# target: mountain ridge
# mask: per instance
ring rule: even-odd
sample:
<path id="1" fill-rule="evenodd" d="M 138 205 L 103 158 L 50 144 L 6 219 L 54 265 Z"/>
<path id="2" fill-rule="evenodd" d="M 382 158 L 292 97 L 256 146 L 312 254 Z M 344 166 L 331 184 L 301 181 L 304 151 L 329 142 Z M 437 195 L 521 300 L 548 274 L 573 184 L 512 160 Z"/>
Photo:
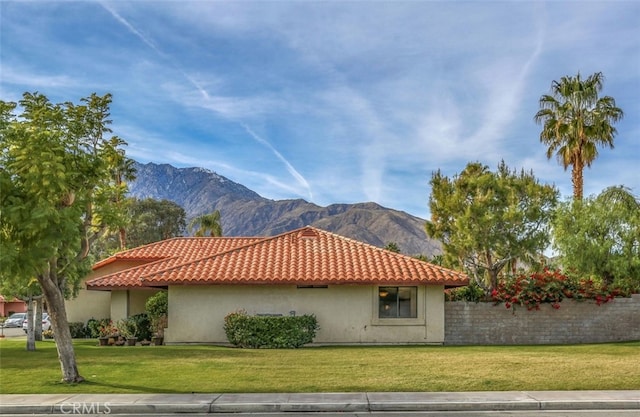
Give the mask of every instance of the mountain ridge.
<path id="1" fill-rule="evenodd" d="M 169 164 L 141 163 L 135 162 L 136 179 L 129 184 L 129 195 L 141 199 L 145 198 L 166 199 L 175 202 L 184 208 L 188 219 L 216 210 L 220 211 L 224 236 L 271 236 L 309 225 L 381 247 L 393 242 L 397 244 L 403 254 L 433 256 L 442 252 L 440 242 L 427 238 L 424 228 L 425 220 L 402 211 L 384 207 L 374 202 L 352 203 L 337 203 L 323 207 L 302 199 L 271 200 L 215 172 L 199 167 L 177 168 Z"/>

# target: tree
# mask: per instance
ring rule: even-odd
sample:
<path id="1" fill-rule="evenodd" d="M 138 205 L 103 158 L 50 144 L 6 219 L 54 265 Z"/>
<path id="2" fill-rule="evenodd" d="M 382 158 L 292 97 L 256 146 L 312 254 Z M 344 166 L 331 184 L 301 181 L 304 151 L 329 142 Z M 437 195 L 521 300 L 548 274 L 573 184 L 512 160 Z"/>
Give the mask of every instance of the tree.
<path id="1" fill-rule="evenodd" d="M 532 173 L 510 171 L 503 161 L 495 173 L 481 163 L 469 163 L 461 173 L 450 179 L 438 171 L 433 174 L 430 182 L 432 189 L 429 201 L 431 216 L 425 227 L 428 235 L 443 242 L 444 264 L 450 267 L 464 268 L 484 290 L 489 291 L 497 287 L 499 273 L 509 262 L 518 259 L 528 262 L 535 262 L 537 257 L 549 245 L 549 226 L 552 210 L 556 202 L 558 193 L 553 186 L 539 184 Z"/>
<path id="2" fill-rule="evenodd" d="M 169 200 L 157 200 L 150 198 L 141 200 L 133 199 L 130 203 L 129 208 L 131 219 L 131 223 L 128 229 L 128 236 L 130 241 L 131 247 L 135 247 L 183 235 L 186 225 L 186 212 L 181 206 L 174 202 Z"/>
<path id="3" fill-rule="evenodd" d="M 181 206 L 171 200 L 157 200 L 150 198 L 139 200 L 135 198 L 127 198 L 119 203 L 126 214 L 116 226 L 98 240 L 92 247 L 91 258 L 95 261 L 103 259 L 122 249 L 123 235 L 128 247 L 136 247 L 166 239 L 182 236 L 186 226 L 186 212 Z"/>
<path id="4" fill-rule="evenodd" d="M 640 289 L 640 201 L 625 187 L 609 187 L 596 197 L 590 197 L 582 201 L 567 201 L 558 206 L 553 223 L 554 248 L 559 251 L 562 265 L 574 273 L 585 277 L 592 276 L 600 278 L 607 285 L 613 284 L 623 287 Z"/>
<path id="5" fill-rule="evenodd" d="M 118 147 L 122 146 L 127 144 L 119 138 L 113 137 L 111 143 L 115 152 L 110 153 L 108 162 L 111 169 L 111 174 L 115 183 L 114 204 L 120 208 L 117 212 L 121 215 L 114 223 L 118 230 L 119 248 L 121 251 L 126 249 L 127 245 L 127 237 L 126 228 L 131 219 L 127 214 L 126 208 L 128 201 L 126 194 L 128 190 L 127 183 L 135 179 L 136 170 L 134 166 L 134 161 L 126 157 L 124 151 Z"/>
<path id="6" fill-rule="evenodd" d="M 214 212 L 202 215 L 195 218 L 190 222 L 189 227 L 192 233 L 195 231 L 194 235 L 198 237 L 206 236 L 208 231 L 208 235 L 212 237 L 218 237 L 222 236 L 221 216 L 219 211 L 215 210 Z"/>
<path id="7" fill-rule="evenodd" d="M 566 170 L 571 164 L 573 192 L 574 199 L 583 199 L 583 171 L 585 166 L 589 168 L 598 155 L 598 145 L 614 147 L 613 140 L 617 130 L 611 125 L 623 118 L 623 111 L 617 107 L 614 98 L 609 96 L 599 97 L 598 93 L 602 90 L 604 76 L 600 71 L 583 80 L 579 73 L 576 77 L 566 76 L 552 83 L 552 95 L 543 95 L 539 101 L 540 109 L 535 116 L 535 122 L 544 124 L 539 141 L 548 146 L 547 157 L 551 158 L 555 152 L 559 161 Z"/>
<path id="8" fill-rule="evenodd" d="M 19 104 L 22 110 L 20 116 L 15 116 L 16 103 L 0 101 L 0 221 L 0 282 L 22 287 L 33 278 L 37 280 L 46 301 L 55 337 L 63 382 L 79 382 L 84 380 L 78 370 L 65 307 L 65 297 L 70 295 L 90 269 L 87 257 L 92 243 L 121 217 L 115 202 L 118 191 L 112 173 L 114 166 L 110 165 L 114 154 L 120 154 L 123 141 L 104 137 L 110 131 L 109 108 L 112 95 L 99 96 L 95 93 L 75 104 L 71 102 L 52 104 L 46 96 L 38 93 L 25 93 Z"/>

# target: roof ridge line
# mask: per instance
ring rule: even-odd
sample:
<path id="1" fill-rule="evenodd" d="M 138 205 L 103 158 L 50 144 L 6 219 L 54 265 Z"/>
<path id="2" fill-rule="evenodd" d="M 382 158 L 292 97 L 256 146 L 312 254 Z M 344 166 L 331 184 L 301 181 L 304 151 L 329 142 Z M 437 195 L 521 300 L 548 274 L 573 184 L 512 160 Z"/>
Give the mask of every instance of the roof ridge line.
<path id="1" fill-rule="evenodd" d="M 192 264 L 217 257 L 240 249 L 246 248 L 251 246 L 262 242 L 271 238 L 272 237 L 234 237 L 241 239 L 256 239 L 256 241 L 252 242 L 236 247 L 225 250 L 214 254 L 208 255 L 179 264 L 156 271 L 151 274 L 147 274 L 140 277 L 139 280 L 142 282 L 152 282 L 154 281 L 146 277 L 149 275 L 156 275 L 168 272 L 172 270 L 176 269 Z M 214 237 L 217 239 L 223 237 Z"/>
<path id="2" fill-rule="evenodd" d="M 207 256 L 193 260 L 154 272 L 153 275 L 157 275 L 163 273 L 189 265 L 204 261 L 235 252 L 239 250 L 243 250 L 249 247 L 253 246 L 281 238 L 288 235 L 293 235 L 301 232 L 305 229 L 314 229 L 326 233 L 331 233 L 308 225 L 302 227 L 281 233 L 273 236 L 257 237 L 243 237 L 246 239 L 250 239 L 254 238 L 258 240 L 251 242 L 245 245 L 233 248 Z M 153 280 L 144 276 L 140 277 L 140 281 L 146 283 L 153 282 Z"/>

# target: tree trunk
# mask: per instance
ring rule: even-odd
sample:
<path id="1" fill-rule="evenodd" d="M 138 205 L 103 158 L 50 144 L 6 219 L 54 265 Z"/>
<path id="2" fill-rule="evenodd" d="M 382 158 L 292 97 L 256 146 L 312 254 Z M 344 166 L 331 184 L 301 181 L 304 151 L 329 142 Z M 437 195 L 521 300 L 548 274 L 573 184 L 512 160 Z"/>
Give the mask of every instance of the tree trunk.
<path id="1" fill-rule="evenodd" d="M 120 227 L 122 228 L 119 228 L 119 234 L 120 250 L 122 251 L 126 250 L 126 230 L 124 227 Z"/>
<path id="2" fill-rule="evenodd" d="M 43 307 L 43 303 L 42 296 L 37 296 L 39 297 L 34 297 L 35 305 L 34 331 L 34 337 L 35 341 L 42 341 L 43 337 L 42 334 L 43 330 L 42 327 Z"/>
<path id="3" fill-rule="evenodd" d="M 492 268 L 486 269 L 489 276 L 490 285 L 490 289 L 489 292 L 494 291 L 492 290 L 497 289 L 498 285 L 498 275 L 499 271 Z"/>
<path id="4" fill-rule="evenodd" d="M 38 280 L 43 290 L 49 310 L 49 315 L 54 334 L 60 364 L 62 373 L 62 382 L 75 383 L 84 381 L 78 370 L 70 331 L 66 311 L 65 300 L 62 292 L 49 274 L 38 275 Z"/>
<path id="5" fill-rule="evenodd" d="M 27 351 L 35 351 L 36 349 L 34 333 L 34 307 L 33 298 L 29 296 L 27 303 L 27 342 L 26 347 Z"/>
<path id="6" fill-rule="evenodd" d="M 572 177 L 573 193 L 573 197 L 575 201 L 579 201 L 583 199 L 583 176 L 584 164 L 580 159 L 574 162 L 572 169 Z"/>

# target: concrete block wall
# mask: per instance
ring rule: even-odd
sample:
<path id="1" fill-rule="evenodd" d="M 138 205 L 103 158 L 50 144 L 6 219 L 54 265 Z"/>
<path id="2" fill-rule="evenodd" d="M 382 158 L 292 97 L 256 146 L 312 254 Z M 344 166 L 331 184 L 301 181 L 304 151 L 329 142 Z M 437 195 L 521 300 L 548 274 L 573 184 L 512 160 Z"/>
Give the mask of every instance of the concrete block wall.
<path id="1" fill-rule="evenodd" d="M 516 306 L 515 310 L 505 308 L 504 304 L 496 305 L 492 303 L 452 302 L 445 302 L 445 345 L 513 345 L 536 344 L 568 344 L 631 341 L 640 340 L 640 293 L 628 298 L 618 298 L 599 306 L 593 301 L 583 301 L 565 300 L 560 303 L 560 309 L 555 309 L 550 305 L 542 305 L 540 310 L 529 311 L 524 307 Z"/>

